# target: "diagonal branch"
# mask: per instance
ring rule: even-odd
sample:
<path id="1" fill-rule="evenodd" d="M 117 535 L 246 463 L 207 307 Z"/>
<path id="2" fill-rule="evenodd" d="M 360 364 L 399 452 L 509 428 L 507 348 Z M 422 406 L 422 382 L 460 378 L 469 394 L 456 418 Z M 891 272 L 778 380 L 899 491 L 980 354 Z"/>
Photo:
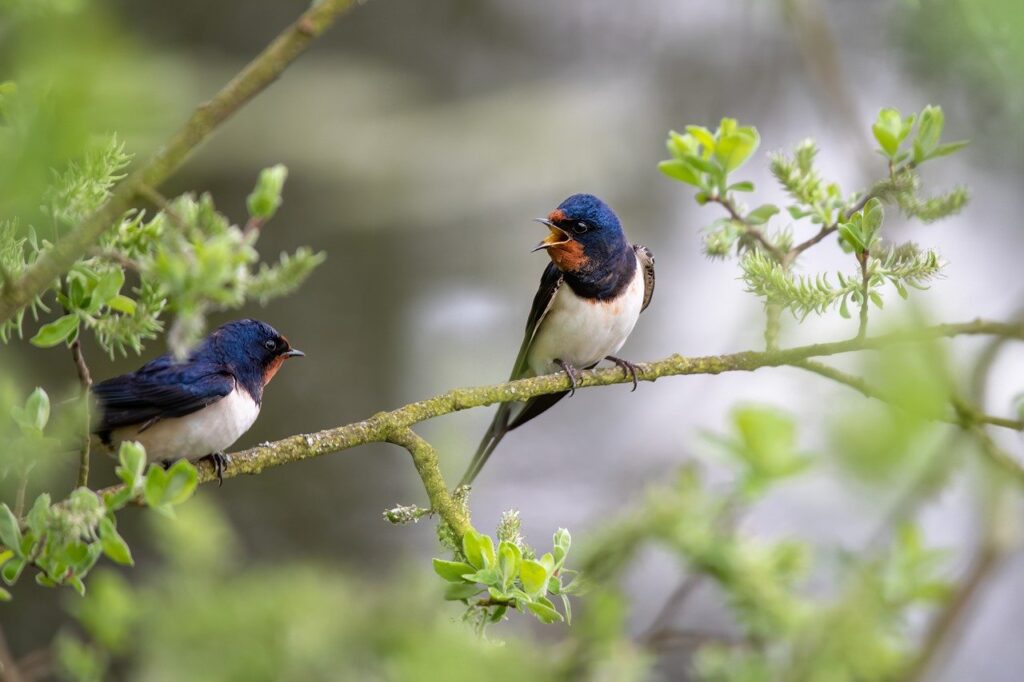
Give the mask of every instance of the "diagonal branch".
<path id="1" fill-rule="evenodd" d="M 200 105 L 180 130 L 142 166 L 135 170 L 117 186 L 105 204 L 83 222 L 65 235 L 16 280 L 5 282 L 0 292 L 0 322 L 7 320 L 49 287 L 53 281 L 67 271 L 78 257 L 88 252 L 100 236 L 130 208 L 132 200 L 143 186 L 156 187 L 172 174 L 221 124 L 278 78 L 287 66 L 306 50 L 310 44 L 332 25 L 336 18 L 354 6 L 356 0 L 321 0 L 314 3 L 290 26 L 281 33 L 210 100 Z"/>
<path id="2" fill-rule="evenodd" d="M 472 528 L 470 522 L 462 508 L 453 499 L 441 474 L 437 452 L 426 440 L 407 427 L 396 428 L 388 437 L 387 440 L 408 450 L 423 483 L 432 507 L 448 524 L 459 538 Z"/>

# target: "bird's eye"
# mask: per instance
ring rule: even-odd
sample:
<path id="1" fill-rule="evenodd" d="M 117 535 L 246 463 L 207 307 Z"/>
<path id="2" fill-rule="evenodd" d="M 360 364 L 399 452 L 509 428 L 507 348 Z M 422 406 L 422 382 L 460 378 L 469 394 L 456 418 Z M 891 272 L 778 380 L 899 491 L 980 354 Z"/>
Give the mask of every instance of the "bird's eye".
<path id="1" fill-rule="evenodd" d="M 583 234 L 589 230 L 589 226 L 584 222 L 578 222 L 572 227 L 573 231 L 577 234 Z"/>
<path id="2" fill-rule="evenodd" d="M 276 341 L 272 339 L 268 339 L 264 344 L 267 349 L 271 351 L 276 350 L 277 346 Z"/>

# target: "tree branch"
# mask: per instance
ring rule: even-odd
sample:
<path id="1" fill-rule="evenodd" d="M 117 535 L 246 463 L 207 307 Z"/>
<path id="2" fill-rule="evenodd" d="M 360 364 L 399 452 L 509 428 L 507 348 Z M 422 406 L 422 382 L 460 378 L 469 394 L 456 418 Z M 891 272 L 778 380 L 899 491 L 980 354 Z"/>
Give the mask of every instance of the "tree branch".
<path id="1" fill-rule="evenodd" d="M 455 412 L 506 402 L 522 401 L 532 397 L 569 390 L 569 381 L 564 372 L 486 386 L 457 389 L 386 412 L 379 413 L 365 420 L 309 434 L 296 435 L 230 455 L 223 472 L 224 478 L 247 474 L 259 474 L 265 469 L 337 452 L 372 442 L 394 442 L 410 449 L 422 479 L 425 469 L 430 480 L 428 494 L 438 495 L 437 482 L 442 479 L 436 470 L 436 455 L 424 449 L 428 444 L 417 436 L 402 432 L 414 424 Z M 1011 324 L 976 320 L 968 323 L 938 325 L 917 330 L 762 352 L 748 351 L 724 355 L 687 358 L 677 354 L 656 362 L 639 365 L 637 377 L 646 382 L 669 376 L 715 374 L 738 371 L 752 371 L 763 367 L 796 366 L 807 359 L 870 349 L 879 349 L 900 344 L 966 335 L 991 335 L 1024 340 L 1024 322 Z M 577 388 L 625 383 L 632 381 L 618 367 L 580 372 Z M 217 480 L 212 464 L 204 460 L 197 463 L 200 483 Z M 1024 470 L 1014 461 L 998 460 L 997 464 L 1024 483 Z M 440 513 L 445 514 L 436 504 L 448 504 L 442 497 L 440 502 L 430 499 Z M 116 492 L 120 485 L 99 491 L 103 494 Z M 455 517 L 453 528 L 461 526 L 461 522 Z"/>
<path id="2" fill-rule="evenodd" d="M 387 439 L 391 443 L 404 447 L 409 452 L 426 491 L 432 507 L 452 529 L 456 536 L 461 537 L 471 529 L 470 522 L 462 508 L 452 497 L 440 472 L 438 456 L 434 448 L 425 440 L 408 427 L 400 427 L 391 432 Z"/>
<path id="3" fill-rule="evenodd" d="M 81 341 L 79 337 L 72 343 L 71 350 L 82 392 L 81 398 L 84 405 L 84 431 L 80 453 L 80 465 L 77 483 L 78 487 L 84 487 L 88 485 L 90 461 L 91 426 L 89 395 L 92 383 L 92 378 L 81 348 Z"/>
<path id="4" fill-rule="evenodd" d="M 354 6 L 356 0 L 321 0 L 316 2 L 276 38 L 209 101 L 199 106 L 180 130 L 142 166 L 135 170 L 117 186 L 105 204 L 88 218 L 65 235 L 16 280 L 6 282 L 0 292 L 0 322 L 9 319 L 70 268 L 76 259 L 88 252 L 97 239 L 130 208 L 132 200 L 142 186 L 157 187 L 186 160 L 192 151 L 210 136 L 221 124 L 278 78 L 287 66 L 307 49 L 313 41 L 332 25 L 336 18 Z"/>

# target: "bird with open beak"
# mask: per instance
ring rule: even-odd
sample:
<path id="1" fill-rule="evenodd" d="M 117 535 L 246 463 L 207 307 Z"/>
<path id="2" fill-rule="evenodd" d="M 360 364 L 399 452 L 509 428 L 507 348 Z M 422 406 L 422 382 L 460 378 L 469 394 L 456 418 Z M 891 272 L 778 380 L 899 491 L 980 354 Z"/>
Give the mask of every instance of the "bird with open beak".
<path id="1" fill-rule="evenodd" d="M 569 376 L 571 391 L 535 397 L 523 403 L 502 403 L 460 483 L 470 484 L 505 434 L 539 415 L 575 389 L 579 370 L 592 368 L 603 359 L 611 360 L 632 376 L 635 390 L 637 378 L 635 365 L 613 355 L 622 347 L 635 325 L 641 312 L 649 305 L 654 289 L 654 258 L 646 247 L 628 243 L 616 214 L 607 204 L 591 194 L 576 194 L 568 198 L 545 218 L 537 220 L 549 228 L 549 235 L 533 250 L 546 250 L 551 261 L 544 272 L 527 321 L 525 336 L 511 374 L 511 380 L 563 371 Z"/>

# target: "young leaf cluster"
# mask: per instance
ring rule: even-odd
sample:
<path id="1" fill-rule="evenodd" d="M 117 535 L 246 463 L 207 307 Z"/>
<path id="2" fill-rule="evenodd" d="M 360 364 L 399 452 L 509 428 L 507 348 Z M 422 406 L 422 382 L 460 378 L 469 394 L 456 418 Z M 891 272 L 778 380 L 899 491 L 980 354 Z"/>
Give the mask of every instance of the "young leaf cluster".
<path id="1" fill-rule="evenodd" d="M 54 284 L 51 292 L 64 313 L 41 327 L 31 341 L 40 348 L 74 343 L 83 329 L 92 330 L 98 342 L 112 357 L 115 353 L 140 352 L 145 341 L 155 338 L 164 329 L 163 314 L 168 311 L 175 316 L 171 337 L 172 347 L 181 354 L 203 333 L 208 310 L 239 307 L 249 300 L 267 301 L 294 291 L 324 259 L 324 255 L 302 247 L 293 254 L 282 254 L 277 264 L 262 263 L 254 247 L 259 228 L 278 211 L 287 170 L 281 165 L 263 170 L 248 201 L 250 216 L 245 230 L 217 211 L 210 196 L 184 195 L 161 205 L 161 209 L 149 219 L 143 211 L 132 211 L 102 236 L 94 250 L 78 260 L 62 279 Z M 107 199 L 131 159 L 114 135 L 92 146 L 81 160 L 69 163 L 62 172 L 55 172 L 44 198 L 43 213 L 52 220 L 56 231 L 73 227 L 97 210 Z M 7 286 L 54 244 L 38 237 L 36 229 L 19 230 L 16 221 L 0 222 L 0 283 Z M 13 333 L 22 334 L 24 311 L 0 325 L 0 340 L 7 341 Z M 48 311 L 43 294 L 28 308 L 34 316 Z"/>
<path id="2" fill-rule="evenodd" d="M 571 622 L 571 608 L 568 596 L 579 592 L 580 585 L 575 572 L 563 567 L 571 545 L 571 536 L 567 530 L 561 528 L 554 534 L 552 551 L 538 557 L 523 541 L 518 529 L 518 515 L 513 513 L 504 517 L 497 547 L 491 537 L 472 530 L 463 536 L 461 549 L 454 560 L 433 559 L 434 571 L 448 583 L 445 593 L 445 599 L 465 602 L 469 607 L 465 618 L 475 621 L 480 628 L 503 618 L 509 608 L 531 613 L 544 623 Z M 550 596 L 561 597 L 564 614 L 557 610 Z M 566 577 L 572 577 L 567 583 L 563 582 Z"/>
<path id="3" fill-rule="evenodd" d="M 809 596 L 806 581 L 813 567 L 811 547 L 805 541 L 787 540 L 768 542 L 750 537 L 738 530 L 737 515 L 786 481 L 810 469 L 811 460 L 797 449 L 796 429 L 791 417 L 771 408 L 747 405 L 733 412 L 732 433 L 714 438 L 737 469 L 733 482 L 728 490 L 717 490 L 703 481 L 695 466 L 685 467 L 674 484 L 650 492 L 639 508 L 606 530 L 583 564 L 583 573 L 603 584 L 623 573 L 631 559 L 648 543 L 657 543 L 679 557 L 690 575 L 697 574 L 713 582 L 724 595 L 743 636 L 719 642 L 713 635 L 696 653 L 696 678 L 708 682 L 765 682 L 794 679 L 867 680 L 896 680 L 913 658 L 918 643 L 914 629 L 908 622 L 915 609 L 937 605 L 950 595 L 950 585 L 941 576 L 946 566 L 946 553 L 925 546 L 920 532 L 910 524 L 902 527 L 891 546 L 866 557 L 852 556 L 842 564 L 838 595 L 831 599 Z"/>
<path id="4" fill-rule="evenodd" d="M 121 492 L 103 497 L 85 487 L 75 489 L 65 501 L 53 503 L 48 493 L 39 494 L 22 522 L 6 504 L 0 504 L 0 575 L 7 585 L 14 585 L 27 567 L 35 567 L 37 584 L 48 587 L 68 585 L 81 594 L 85 593 L 84 579 L 102 555 L 117 563 L 131 565 L 133 561 L 129 547 L 117 530 L 115 513 L 136 499 L 164 514 L 172 514 L 173 507 L 183 503 L 192 495 L 197 484 L 197 471 L 187 460 L 180 460 L 167 470 L 157 465 L 146 470 L 145 450 L 138 443 L 126 442 L 120 448 L 117 475 L 125 485 Z M 38 388 L 29 399 L 23 411 L 14 415 L 20 427 L 34 437 L 42 437 L 49 413 L 49 403 L 45 393 Z M 10 592 L 0 587 L 0 600 L 10 599 Z"/>
<path id="5" fill-rule="evenodd" d="M 750 143 L 745 145 L 734 142 L 726 149 L 754 150 L 759 136 L 754 128 L 740 127 L 728 118 L 714 135 L 704 128 L 688 125 L 686 135 L 670 132 L 668 147 L 674 158 L 658 165 L 664 174 L 697 188 L 697 203 L 716 202 L 725 208 L 729 216 L 714 221 L 705 233 L 704 248 L 707 256 L 721 258 L 735 251 L 740 254 L 740 265 L 746 289 L 777 309 L 788 309 L 800 320 L 812 313 L 821 314 L 836 306 L 843 317 L 851 317 L 849 303 L 861 307 L 862 334 L 869 302 L 882 308 L 881 286 L 888 282 L 906 299 L 909 288 L 923 289 L 939 272 L 944 263 L 934 251 L 922 251 L 912 244 L 883 247 L 883 203 L 895 204 L 908 216 L 930 223 L 959 211 L 968 199 L 963 187 L 929 198 L 920 197 L 920 179 L 915 170 L 920 164 L 955 152 L 964 146 L 964 142 L 941 142 L 944 120 L 941 108 L 929 105 L 918 115 L 904 116 L 894 109 L 882 109 L 872 127 L 881 154 L 888 160 L 888 175 L 862 194 L 845 195 L 837 183 L 822 178 L 814 163 L 819 150 L 811 139 L 799 143 L 791 155 L 773 154 L 771 160 L 771 173 L 793 201 L 784 208 L 792 222 L 768 234 L 764 228 L 782 209 L 766 203 L 748 212 L 736 199 L 736 193 L 754 191 L 752 182 L 729 182 L 728 173 L 739 165 L 727 162 L 716 151 L 723 140 L 737 135 Z M 793 264 L 807 250 L 837 232 L 839 247 L 857 257 L 858 274 L 833 273 L 793 274 Z M 803 220 L 818 230 L 803 241 L 795 241 Z M 736 158 L 740 164 L 750 155 L 741 153 Z"/>

